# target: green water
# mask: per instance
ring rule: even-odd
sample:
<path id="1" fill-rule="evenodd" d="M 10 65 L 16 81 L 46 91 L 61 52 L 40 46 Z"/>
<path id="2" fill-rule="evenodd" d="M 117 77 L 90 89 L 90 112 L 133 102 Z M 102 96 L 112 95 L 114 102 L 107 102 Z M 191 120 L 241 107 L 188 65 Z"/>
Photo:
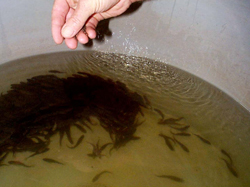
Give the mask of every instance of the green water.
<path id="1" fill-rule="evenodd" d="M 90 143 L 95 144 L 99 141 L 100 145 L 111 142 L 110 136 L 100 125 L 95 116 L 91 116 L 91 122 L 96 125 L 89 124 L 93 131 L 87 129 L 83 142 L 74 149 L 69 149 L 70 144 L 65 137 L 60 148 L 59 143 L 59 135 L 55 135 L 51 140 L 48 152 L 26 159 L 31 154 L 30 152 L 18 153 L 14 156 L 10 153 L 5 161 L 6 165 L 11 160 L 20 161 L 32 167 L 26 167 L 10 165 L 0 167 L 0 182 L 2 187 L 26 186 L 76 187 L 85 186 L 117 186 L 122 187 L 157 186 L 228 186 L 250 186 L 250 114 L 231 98 L 218 89 L 204 81 L 192 75 L 171 66 L 145 58 L 129 57 L 117 54 L 108 54 L 91 51 L 87 52 L 70 52 L 50 54 L 26 58 L 4 64 L 0 68 L 0 90 L 4 93 L 9 90 L 11 84 L 16 84 L 38 75 L 50 75 L 49 70 L 58 70 L 66 73 L 54 75 L 61 77 L 67 77 L 79 71 L 83 71 L 106 78 L 125 83 L 129 89 L 147 97 L 150 101 L 151 108 L 143 109 L 144 116 L 138 115 L 138 121 L 146 121 L 136 129 L 135 135 L 141 139 L 132 141 L 119 149 L 110 151 L 111 146 L 107 146 L 103 151 L 103 157 L 94 159 L 88 156 L 94 149 Z M 187 131 L 191 136 L 176 136 L 179 141 L 188 148 L 189 152 L 185 151 L 180 145 L 172 143 L 174 147 L 174 152 L 166 145 L 163 138 L 159 136 L 160 132 L 171 137 L 171 132 L 178 133 L 168 126 L 158 124 L 161 117 L 154 109 L 160 109 L 164 114 L 166 119 L 184 117 L 178 122 L 185 126 L 191 126 Z M 222 149 L 229 153 L 233 161 L 233 166 L 238 175 L 238 179 L 232 174 L 225 163 L 221 158 L 229 160 L 227 156 L 221 153 Z M 72 128 L 73 139 L 75 143 L 83 133 L 76 128 Z M 183 182 L 174 181 L 168 178 L 161 178 L 156 175 L 169 175 L 181 178 Z M 65 165 L 62 165 L 44 162 L 44 157 L 56 159 Z M 93 178 L 102 171 L 110 171 L 100 176 L 99 180 L 92 182 Z M 211 143 L 211 145 L 205 143 L 198 138 L 194 134 L 200 135 Z"/>

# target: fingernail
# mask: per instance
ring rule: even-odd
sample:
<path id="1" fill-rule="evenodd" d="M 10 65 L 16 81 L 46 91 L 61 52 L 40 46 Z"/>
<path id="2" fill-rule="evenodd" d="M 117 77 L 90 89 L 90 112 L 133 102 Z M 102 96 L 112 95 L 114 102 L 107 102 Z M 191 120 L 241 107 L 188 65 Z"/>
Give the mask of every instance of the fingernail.
<path id="1" fill-rule="evenodd" d="M 74 31 L 71 27 L 67 26 L 64 26 L 62 30 L 62 34 L 65 38 L 70 37 L 72 37 L 74 33 Z"/>

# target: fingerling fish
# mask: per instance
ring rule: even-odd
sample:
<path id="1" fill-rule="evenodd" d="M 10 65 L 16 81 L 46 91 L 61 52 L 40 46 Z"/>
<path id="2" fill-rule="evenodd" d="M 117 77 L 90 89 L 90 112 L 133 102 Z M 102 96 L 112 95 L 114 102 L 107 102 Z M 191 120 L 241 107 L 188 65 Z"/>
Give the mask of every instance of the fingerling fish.
<path id="1" fill-rule="evenodd" d="M 226 163 L 227 167 L 232 174 L 236 177 L 238 178 L 238 174 L 232 165 L 226 160 L 222 158 L 221 159 Z"/>
<path id="2" fill-rule="evenodd" d="M 210 145 L 212 144 L 207 140 L 199 135 L 195 134 L 193 134 L 197 137 L 203 142 Z"/>
<path id="3" fill-rule="evenodd" d="M 96 182 L 101 176 L 102 175 L 106 173 L 112 174 L 112 173 L 106 170 L 105 170 L 101 172 L 95 176 L 92 180 L 92 182 Z"/>
<path id="4" fill-rule="evenodd" d="M 175 176 L 169 175 L 155 175 L 158 177 L 163 178 L 167 178 L 177 182 L 183 182 L 185 181 L 181 178 Z"/>
<path id="5" fill-rule="evenodd" d="M 221 152 L 225 155 L 230 159 L 230 163 L 233 164 L 232 158 L 231 157 L 225 150 L 221 149 Z"/>
<path id="6" fill-rule="evenodd" d="M 167 146 L 168 146 L 170 150 L 174 151 L 174 148 L 169 140 L 170 138 L 174 143 L 175 141 L 173 139 L 163 134 L 159 134 L 159 136 L 163 137 Z"/>
<path id="7" fill-rule="evenodd" d="M 60 162 L 53 159 L 47 158 L 43 158 L 43 161 L 50 163 L 61 164 L 59 165 L 64 165 L 64 164 Z"/>
<path id="8" fill-rule="evenodd" d="M 84 137 L 84 135 L 82 135 L 78 140 L 76 144 L 73 146 L 72 147 L 68 146 L 68 148 L 73 149 L 77 147 L 82 141 Z"/>
<path id="9" fill-rule="evenodd" d="M 178 143 L 183 150 L 187 152 L 189 152 L 189 150 L 185 145 L 180 142 L 175 138 L 173 139 L 177 142 L 175 143 Z"/>
<path id="10" fill-rule="evenodd" d="M 18 166 L 29 167 L 33 167 L 28 165 L 27 165 L 19 161 L 8 161 L 9 164 Z"/>

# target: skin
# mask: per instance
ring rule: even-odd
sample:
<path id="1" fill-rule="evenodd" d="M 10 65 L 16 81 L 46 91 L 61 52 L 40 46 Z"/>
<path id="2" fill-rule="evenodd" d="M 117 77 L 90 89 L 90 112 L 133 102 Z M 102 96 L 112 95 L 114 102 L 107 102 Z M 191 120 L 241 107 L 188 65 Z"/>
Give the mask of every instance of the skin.
<path id="1" fill-rule="evenodd" d="M 65 40 L 66 45 L 71 49 L 75 49 L 79 42 L 83 44 L 87 43 L 89 39 L 94 39 L 96 36 L 96 32 L 95 30 L 99 21 L 120 15 L 121 14 L 126 11 L 133 2 L 140 1 L 138 0 L 55 0 L 52 11 L 52 35 L 54 40 L 56 44 L 61 44 Z"/>

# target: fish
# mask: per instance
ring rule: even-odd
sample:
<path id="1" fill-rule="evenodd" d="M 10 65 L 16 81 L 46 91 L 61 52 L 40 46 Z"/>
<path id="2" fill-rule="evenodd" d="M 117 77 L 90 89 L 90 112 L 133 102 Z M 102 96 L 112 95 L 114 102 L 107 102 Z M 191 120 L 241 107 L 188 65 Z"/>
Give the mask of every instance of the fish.
<path id="1" fill-rule="evenodd" d="M 190 133 L 182 132 L 178 133 L 174 133 L 171 131 L 170 131 L 173 135 L 182 136 L 191 136 L 191 134 Z"/>
<path id="2" fill-rule="evenodd" d="M 6 164 L 0 164 L 0 167 L 5 166 L 9 166 Z"/>
<path id="3" fill-rule="evenodd" d="M 5 158 L 7 157 L 8 153 L 7 151 L 0 159 L 0 164 L 3 160 L 4 161 Z"/>
<path id="4" fill-rule="evenodd" d="M 62 140 L 64 136 L 64 132 L 61 128 L 59 131 L 59 138 L 60 136 L 59 141 L 60 146 L 62 146 Z"/>
<path id="5" fill-rule="evenodd" d="M 65 127 L 65 131 L 67 136 L 68 141 L 72 144 L 74 144 L 71 134 L 70 127 L 69 125 Z"/>
<path id="6" fill-rule="evenodd" d="M 105 170 L 101 172 L 94 177 L 93 176 L 92 182 L 96 182 L 100 177 L 102 175 L 106 173 L 113 174 L 109 171 Z"/>
<path id="7" fill-rule="evenodd" d="M 181 178 L 175 176 L 169 175 L 155 175 L 158 177 L 163 178 L 167 178 L 177 182 L 183 182 L 185 181 Z"/>
<path id="8" fill-rule="evenodd" d="M 195 134 L 193 134 L 197 137 L 203 142 L 209 145 L 211 145 L 211 143 L 207 140 L 199 135 Z"/>
<path id="9" fill-rule="evenodd" d="M 26 167 L 33 167 L 28 165 L 27 165 L 19 161 L 9 161 L 7 162 L 11 165 L 21 166 Z"/>
<path id="10" fill-rule="evenodd" d="M 158 124 L 165 125 L 182 125 L 176 122 L 179 121 L 184 118 L 182 117 L 181 117 L 176 119 L 174 118 L 170 118 L 163 120 L 159 121 Z"/>
<path id="11" fill-rule="evenodd" d="M 77 124 L 74 124 L 81 132 L 86 133 L 87 132 L 86 129 L 84 129 L 81 125 Z"/>
<path id="12" fill-rule="evenodd" d="M 44 153 L 50 150 L 50 149 L 46 147 L 42 147 L 44 148 L 38 150 L 34 153 L 28 157 L 26 159 L 30 158 L 36 155 Z"/>
<path id="13" fill-rule="evenodd" d="M 187 126 L 181 127 L 180 128 L 171 126 L 170 127 L 176 130 L 181 131 L 186 131 L 190 126 L 188 124 Z"/>
<path id="14" fill-rule="evenodd" d="M 86 126 L 89 130 L 93 132 L 92 128 L 83 120 L 78 121 L 84 126 Z M 90 119 L 88 121 L 93 125 L 95 125 L 90 122 Z"/>
<path id="15" fill-rule="evenodd" d="M 43 158 L 43 161 L 50 163 L 61 164 L 59 165 L 64 165 L 64 164 L 60 162 L 53 159 L 47 158 Z"/>
<path id="16" fill-rule="evenodd" d="M 231 157 L 225 150 L 221 149 L 221 152 L 225 155 L 230 159 L 230 163 L 232 166 L 233 162 Z"/>
<path id="17" fill-rule="evenodd" d="M 105 155 L 100 154 L 102 153 L 102 152 L 107 146 L 113 144 L 111 143 L 107 143 L 103 145 L 100 147 L 99 143 L 99 139 L 96 144 L 97 145 L 87 142 L 91 145 L 92 145 L 93 148 L 92 153 L 88 154 L 87 155 L 93 158 L 99 157 L 100 158 Z"/>
<path id="18" fill-rule="evenodd" d="M 66 72 L 62 72 L 57 70 L 50 70 L 49 73 L 64 73 Z"/>
<path id="19" fill-rule="evenodd" d="M 180 142 L 175 138 L 174 137 L 175 142 L 179 144 L 180 146 L 184 151 L 189 152 L 189 150 L 185 145 Z"/>
<path id="20" fill-rule="evenodd" d="M 159 121 L 162 121 L 165 117 L 165 116 L 161 110 L 154 108 L 155 111 L 160 115 L 162 119 Z"/>
<path id="21" fill-rule="evenodd" d="M 221 159 L 226 163 L 227 167 L 232 174 L 237 178 L 238 178 L 238 174 L 234 168 L 232 164 L 231 164 L 226 160 L 222 158 Z"/>
<path id="22" fill-rule="evenodd" d="M 68 146 L 68 148 L 73 149 L 77 147 L 82 141 L 84 137 L 84 135 L 82 135 L 78 140 L 76 144 L 73 146 L 72 147 Z"/>
<path id="23" fill-rule="evenodd" d="M 170 139 L 175 143 L 174 139 L 171 138 L 161 133 L 161 134 L 158 135 L 162 137 L 163 137 L 167 146 L 168 146 L 170 150 L 174 151 L 174 148 L 169 140 Z"/>
<path id="24" fill-rule="evenodd" d="M 145 101 L 146 106 L 149 106 L 151 109 L 151 106 L 152 108 L 151 103 L 147 97 L 148 96 L 143 95 L 143 98 Z"/>

